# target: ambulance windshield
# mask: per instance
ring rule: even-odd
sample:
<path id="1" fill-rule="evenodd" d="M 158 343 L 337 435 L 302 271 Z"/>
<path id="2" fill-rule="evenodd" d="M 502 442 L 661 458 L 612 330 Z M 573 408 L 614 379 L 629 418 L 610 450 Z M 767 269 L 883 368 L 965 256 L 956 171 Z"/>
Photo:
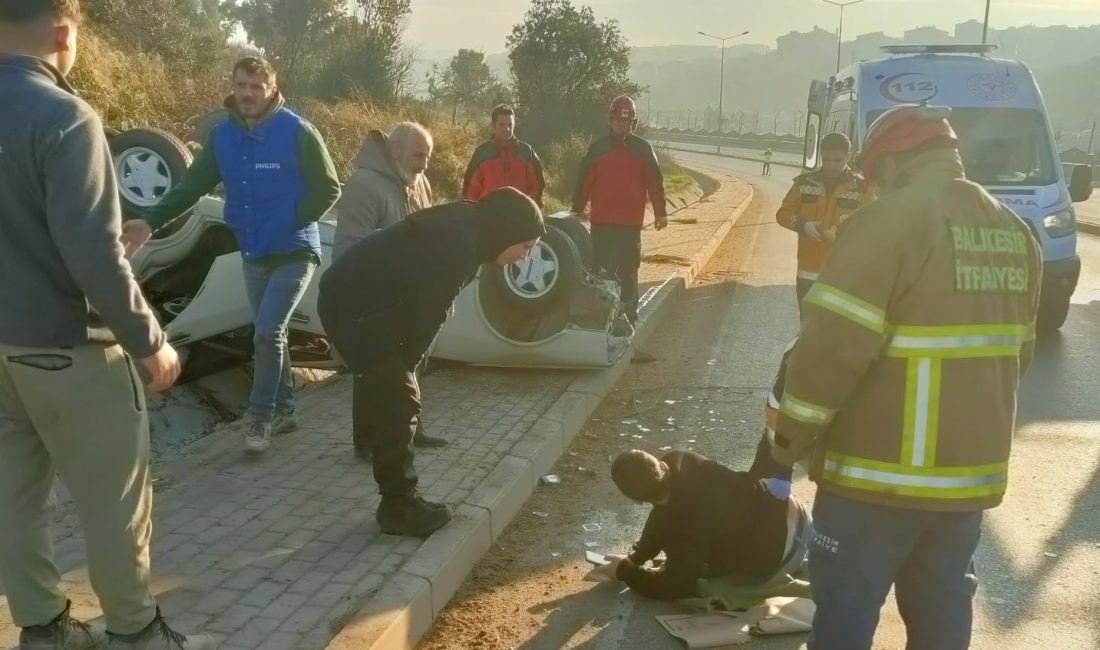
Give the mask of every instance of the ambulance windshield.
<path id="1" fill-rule="evenodd" d="M 1043 113 L 1033 109 L 1001 108 L 953 108 L 950 120 L 960 139 L 960 152 L 969 179 L 985 186 L 1043 186 L 1057 183 L 1057 176 Z M 884 111 L 878 110 L 868 113 L 868 125 Z"/>

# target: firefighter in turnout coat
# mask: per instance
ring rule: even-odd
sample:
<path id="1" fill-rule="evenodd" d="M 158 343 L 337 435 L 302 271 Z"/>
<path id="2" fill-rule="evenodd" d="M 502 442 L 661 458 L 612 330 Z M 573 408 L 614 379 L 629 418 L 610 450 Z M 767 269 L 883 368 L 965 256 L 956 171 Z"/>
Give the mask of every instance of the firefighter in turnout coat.
<path id="1" fill-rule="evenodd" d="M 905 105 L 888 110 L 871 126 L 864 145 L 864 173 L 882 197 L 854 214 L 805 300 L 802 330 L 790 357 L 774 438 L 773 457 L 787 467 L 808 456 L 811 478 L 819 486 L 813 510 L 816 531 L 810 552 L 810 576 L 817 610 L 808 646 L 812 650 L 868 650 L 871 645 L 881 608 L 892 586 L 906 626 L 909 650 L 963 650 L 970 645 L 973 596 L 977 581 L 972 566 L 984 510 L 998 506 L 1006 489 L 1019 383 L 1034 354 L 1034 330 L 1041 277 L 1041 252 L 1027 224 L 978 185 L 966 180 L 946 108 Z"/>

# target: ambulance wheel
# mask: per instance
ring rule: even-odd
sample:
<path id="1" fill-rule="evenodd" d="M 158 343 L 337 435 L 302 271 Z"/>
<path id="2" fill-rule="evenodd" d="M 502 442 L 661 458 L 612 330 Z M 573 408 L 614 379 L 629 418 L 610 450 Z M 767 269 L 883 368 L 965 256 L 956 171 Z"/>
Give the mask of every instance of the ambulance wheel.
<path id="1" fill-rule="evenodd" d="M 1070 307 L 1070 297 L 1061 295 L 1048 296 L 1044 293 L 1040 298 L 1036 327 L 1038 331 L 1043 332 L 1055 331 L 1062 327 L 1067 319 Z"/>
<path id="2" fill-rule="evenodd" d="M 509 307 L 528 314 L 545 313 L 567 300 L 581 281 L 583 270 L 582 256 L 572 239 L 561 229 L 551 223 L 545 235 L 527 257 L 520 262 L 502 267 L 495 265 L 488 265 L 482 269 L 479 287 L 481 292 L 501 301 Z"/>
<path id="3" fill-rule="evenodd" d="M 139 218 L 151 207 L 157 204 L 182 178 L 193 160 L 192 154 L 183 142 L 171 134 L 157 129 L 135 129 L 119 133 L 108 141 L 112 153 L 123 211 L 126 218 Z"/>

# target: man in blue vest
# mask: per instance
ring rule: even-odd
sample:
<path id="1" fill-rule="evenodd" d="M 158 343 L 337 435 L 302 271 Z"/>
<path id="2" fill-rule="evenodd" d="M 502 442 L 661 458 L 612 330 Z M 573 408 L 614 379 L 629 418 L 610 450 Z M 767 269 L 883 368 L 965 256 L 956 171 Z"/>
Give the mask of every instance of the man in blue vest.
<path id="1" fill-rule="evenodd" d="M 322 256 L 317 222 L 333 206 L 340 192 L 336 171 L 321 137 L 313 126 L 284 106 L 273 67 L 263 58 L 247 57 L 234 64 L 232 94 L 226 101 L 227 119 L 216 125 L 184 179 L 141 219 L 123 224 L 123 239 L 130 251 L 142 245 L 154 232 L 193 207 L 198 200 L 223 182 L 226 200 L 224 216 L 241 249 L 246 288 L 254 317 L 255 372 L 249 403 L 245 448 L 253 454 L 267 451 L 272 434 L 295 429 L 292 374 L 287 344 L 288 321 Z"/>

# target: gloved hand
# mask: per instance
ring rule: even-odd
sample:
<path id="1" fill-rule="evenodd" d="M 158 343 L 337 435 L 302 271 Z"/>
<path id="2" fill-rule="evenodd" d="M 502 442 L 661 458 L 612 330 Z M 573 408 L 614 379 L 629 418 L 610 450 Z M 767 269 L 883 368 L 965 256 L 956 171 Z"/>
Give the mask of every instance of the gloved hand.
<path id="1" fill-rule="evenodd" d="M 803 223 L 802 230 L 802 234 L 816 241 L 822 241 L 823 237 L 822 231 L 818 223 L 814 221 L 807 221 Z"/>
<path id="2" fill-rule="evenodd" d="M 783 478 L 772 477 L 763 479 L 764 485 L 771 496 L 776 499 L 781 501 L 785 501 L 790 498 L 791 494 L 792 484 L 790 480 Z"/>

